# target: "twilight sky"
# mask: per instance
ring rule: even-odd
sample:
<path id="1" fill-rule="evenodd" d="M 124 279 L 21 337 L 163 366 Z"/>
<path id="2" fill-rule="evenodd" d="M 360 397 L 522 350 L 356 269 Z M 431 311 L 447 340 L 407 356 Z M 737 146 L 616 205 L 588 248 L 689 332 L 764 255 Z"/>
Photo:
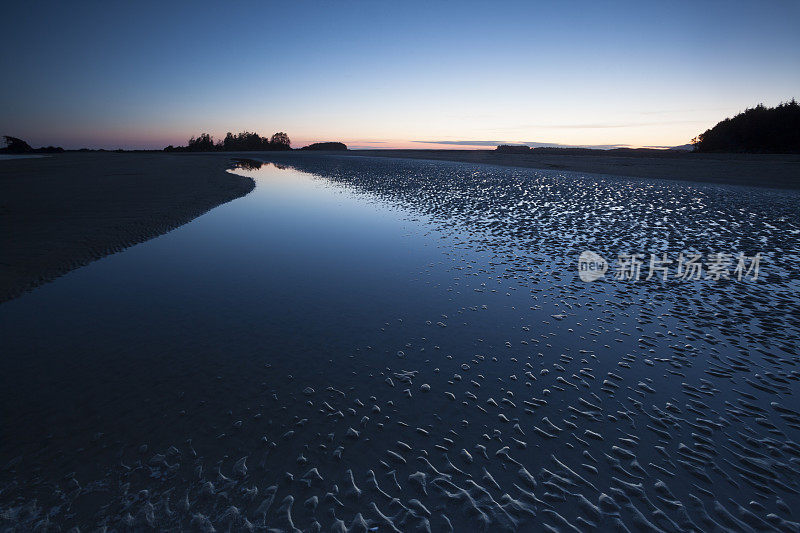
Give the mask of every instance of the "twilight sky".
<path id="1" fill-rule="evenodd" d="M 718 121 L 761 102 L 770 106 L 800 95 L 800 1 L 754 2 L 524 2 L 501 5 L 491 2 L 284 2 L 280 3 L 188 2 L 182 6 L 143 2 L 13 2 L 3 7 L 0 24 L 3 46 L 0 55 L 0 134 L 22 137 L 35 146 L 161 148 L 205 131 L 221 138 L 226 131 L 287 132 L 296 147 L 315 141 L 340 140 L 352 147 L 470 148 L 512 142 L 575 145 L 673 146 L 683 144 Z"/>

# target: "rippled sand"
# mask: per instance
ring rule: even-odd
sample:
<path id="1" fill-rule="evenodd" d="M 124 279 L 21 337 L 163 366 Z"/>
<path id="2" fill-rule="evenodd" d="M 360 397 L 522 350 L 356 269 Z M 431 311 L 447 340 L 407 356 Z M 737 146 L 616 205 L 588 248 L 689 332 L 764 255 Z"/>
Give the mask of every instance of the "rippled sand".
<path id="1" fill-rule="evenodd" d="M 85 444 L 116 449 L 115 459 L 96 466 L 105 475 L 87 479 L 73 473 L 54 479 L 47 469 L 53 451 L 41 452 L 42 469 L 23 478 L 20 458 L 9 458 L 0 481 L 0 525 L 21 530 L 76 524 L 83 529 L 135 530 L 534 531 L 799 531 L 800 475 L 800 408 L 798 402 L 800 306 L 797 262 L 800 240 L 797 192 L 550 173 L 475 165 L 395 160 L 279 156 L 275 161 L 316 175 L 323 184 L 362 195 L 365 201 L 394 206 L 428 228 L 427 237 L 438 242 L 441 259 L 413 274 L 415 283 L 440 296 L 441 309 L 412 316 L 390 316 L 391 297 L 387 295 L 387 319 L 373 339 L 354 339 L 349 356 L 327 362 L 329 371 L 312 377 L 287 355 L 264 352 L 261 371 L 248 376 L 257 392 L 202 420 L 195 438 L 152 449 L 145 434 L 126 442 Z M 579 281 L 576 268 L 578 254 L 589 248 L 609 258 L 623 252 L 677 254 L 681 251 L 762 253 L 761 279 L 754 281 Z M 37 487 L 53 496 L 36 501 L 31 496 Z M 202 436 L 217 446 L 195 449 Z"/>

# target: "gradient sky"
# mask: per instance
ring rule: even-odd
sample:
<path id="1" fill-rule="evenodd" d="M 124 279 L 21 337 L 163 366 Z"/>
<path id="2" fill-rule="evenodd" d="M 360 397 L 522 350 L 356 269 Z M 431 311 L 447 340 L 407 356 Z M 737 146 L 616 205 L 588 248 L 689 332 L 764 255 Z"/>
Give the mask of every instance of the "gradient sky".
<path id="1" fill-rule="evenodd" d="M 512 142 L 575 145 L 673 146 L 685 143 L 720 120 L 761 102 L 770 106 L 800 95 L 800 1 L 780 2 L 562 2 L 480 3 L 379 2 L 187 3 L 181 6 L 142 2 L 13 2 L 3 7 L 0 30 L 4 42 L 0 54 L 0 133 L 21 137 L 36 146 L 155 148 L 184 143 L 189 136 L 206 131 L 220 138 L 226 131 L 287 132 L 296 146 L 323 140 L 342 140 L 352 147 L 466 148 Z"/>

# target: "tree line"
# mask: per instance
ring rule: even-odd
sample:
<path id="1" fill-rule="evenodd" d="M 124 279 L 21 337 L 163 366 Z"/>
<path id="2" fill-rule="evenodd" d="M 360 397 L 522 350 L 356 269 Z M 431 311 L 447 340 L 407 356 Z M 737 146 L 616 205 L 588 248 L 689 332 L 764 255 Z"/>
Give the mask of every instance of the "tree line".
<path id="1" fill-rule="evenodd" d="M 0 153 L 15 154 L 46 153 L 59 153 L 64 152 L 64 149 L 60 147 L 49 146 L 47 147 L 33 148 L 25 141 L 19 138 L 8 136 L 3 136 L 5 146 L 0 149 Z"/>
<path id="2" fill-rule="evenodd" d="M 268 151 L 291 150 L 291 142 L 287 134 L 283 132 L 276 133 L 270 137 L 262 137 L 256 133 L 245 131 L 234 135 L 229 131 L 224 138 L 215 142 L 213 136 L 207 133 L 202 133 L 197 137 L 191 137 L 188 141 L 186 146 L 167 146 L 163 151 L 170 152 L 201 152 L 224 151 Z"/>
<path id="3" fill-rule="evenodd" d="M 793 99 L 773 108 L 765 107 L 762 103 L 731 118 L 727 118 L 693 139 L 692 143 L 696 152 L 800 153 L 800 105 Z"/>

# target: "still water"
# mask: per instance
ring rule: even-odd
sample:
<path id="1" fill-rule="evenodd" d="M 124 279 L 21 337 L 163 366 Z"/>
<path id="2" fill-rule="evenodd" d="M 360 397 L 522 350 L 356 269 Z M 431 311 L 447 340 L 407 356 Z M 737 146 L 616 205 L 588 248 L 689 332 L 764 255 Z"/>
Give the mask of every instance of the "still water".
<path id="1" fill-rule="evenodd" d="M 460 164 L 278 154 L 259 168 L 233 170 L 256 179 L 256 190 L 165 235 L 83 267 L 0 308 L 2 427 L 0 447 L 0 527 L 25 527 L 50 522 L 70 528 L 326 529 L 522 530 L 543 525 L 606 529 L 618 525 L 674 530 L 750 527 L 792 528 L 790 507 L 800 502 L 800 431 L 797 270 L 785 260 L 798 254 L 797 193 L 553 173 Z M 685 249 L 764 254 L 761 283 L 729 280 L 664 283 L 606 279 L 588 285 L 577 279 L 577 255 L 588 247 L 608 257 L 623 251 L 675 253 Z"/>

